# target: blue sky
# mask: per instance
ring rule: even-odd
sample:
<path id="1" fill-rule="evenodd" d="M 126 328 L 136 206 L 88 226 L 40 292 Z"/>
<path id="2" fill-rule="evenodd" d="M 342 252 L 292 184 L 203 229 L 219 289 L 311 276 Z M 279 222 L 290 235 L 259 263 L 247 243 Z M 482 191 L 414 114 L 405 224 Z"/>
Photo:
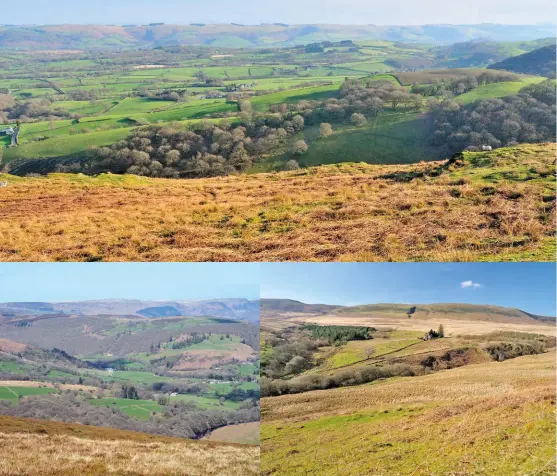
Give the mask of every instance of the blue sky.
<path id="1" fill-rule="evenodd" d="M 259 264 L 213 263 L 5 263 L 0 265 L 0 302 L 13 301 L 54 301 L 100 299 L 112 298 L 165 300 L 180 299 L 244 298 L 259 299 Z"/>
<path id="2" fill-rule="evenodd" d="M 366 263 L 362 264 L 344 263 L 263 263 L 261 269 L 261 298 L 288 298 L 310 303 L 350 305 L 380 303 L 409 303 L 413 304 L 442 303 L 459 303 L 488 304 L 519 308 L 525 311 L 545 315 L 555 315 L 555 291 L 556 285 L 555 264 L 547 263 L 393 263 Z"/>
<path id="3" fill-rule="evenodd" d="M 213 23 L 232 23 L 252 24 L 277 22 L 290 23 L 389 24 L 393 25 L 447 23 L 458 24 L 481 23 L 532 24 L 539 23 L 554 23 L 556 13 L 555 2 L 551 0 L 471 0 L 458 2 L 434 0 L 399 0 L 395 3 L 373 0 L 282 0 L 275 2 L 256 0 L 214 0 L 207 2 L 195 0 L 98 0 L 85 2 L 73 0 L 29 0 L 16 2 L 7 2 L 0 19 L 0 23 L 11 24 L 58 24 L 62 23 L 139 24 L 159 22 L 189 24 L 194 22 Z"/>

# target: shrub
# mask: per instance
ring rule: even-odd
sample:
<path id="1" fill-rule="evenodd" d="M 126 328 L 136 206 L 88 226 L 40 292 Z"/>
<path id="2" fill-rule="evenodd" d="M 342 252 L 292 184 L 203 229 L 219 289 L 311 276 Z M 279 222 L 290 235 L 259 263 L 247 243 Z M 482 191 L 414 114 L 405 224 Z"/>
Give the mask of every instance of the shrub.
<path id="1" fill-rule="evenodd" d="M 331 134 L 332 136 L 333 130 L 331 124 L 327 123 L 321 123 L 320 128 L 320 137 L 325 138 L 330 136 Z"/>
<path id="2" fill-rule="evenodd" d="M 305 141 L 303 140 L 299 140 L 295 142 L 293 149 L 293 153 L 296 155 L 300 156 L 304 154 L 308 151 L 309 147 Z"/>
<path id="3" fill-rule="evenodd" d="M 354 113 L 351 117 L 351 123 L 354 125 L 359 127 L 364 125 L 368 122 L 367 121 L 366 117 L 362 114 L 358 113 Z"/>

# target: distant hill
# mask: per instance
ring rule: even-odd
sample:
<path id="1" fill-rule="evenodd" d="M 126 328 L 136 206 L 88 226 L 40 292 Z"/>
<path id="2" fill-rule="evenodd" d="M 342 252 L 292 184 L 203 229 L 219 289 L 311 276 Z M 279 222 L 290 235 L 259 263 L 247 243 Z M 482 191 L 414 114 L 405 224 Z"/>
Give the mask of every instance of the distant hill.
<path id="1" fill-rule="evenodd" d="M 489 66 L 490 69 L 505 70 L 518 73 L 537 75 L 548 77 L 555 78 L 556 74 L 556 57 L 557 49 L 555 43 L 542 47 L 530 52 L 509 58 Z"/>
<path id="2" fill-rule="evenodd" d="M 437 67 L 458 68 L 478 67 L 485 66 L 504 60 L 512 56 L 522 55 L 535 49 L 553 45 L 554 48 L 556 39 L 553 37 L 530 41 L 514 42 L 507 42 L 483 41 L 475 40 L 464 42 L 460 42 L 447 46 L 441 46 L 433 49 L 432 52 L 435 56 L 435 63 Z M 517 70 L 516 72 L 526 72 Z M 497 69 L 506 69 L 504 68 L 494 68 Z"/>
<path id="3" fill-rule="evenodd" d="M 25 352 L 29 350 L 29 346 L 45 349 L 58 349 L 73 355 L 82 355 L 109 354 L 121 356 L 151 351 L 154 342 L 171 342 L 191 330 L 201 334 L 227 334 L 238 336 L 242 344 L 231 343 L 228 354 L 240 358 L 252 353 L 248 346 L 256 349 L 259 344 L 259 325 L 229 319 L 210 317 L 179 317 L 150 319 L 125 316 L 106 316 L 52 314 L 36 316 L 11 318 L 0 321 L 0 352 L 4 347 L 8 353 Z M 48 358 L 71 360 L 68 356 L 55 350 L 55 355 Z M 26 346 L 21 350 L 21 343 Z"/>
<path id="4" fill-rule="evenodd" d="M 364 305 L 343 308 L 335 312 L 336 315 L 359 316 L 396 317 L 408 316 L 412 319 L 434 319 L 441 320 L 446 319 L 486 321 L 486 322 L 535 324 L 541 321 L 548 322 L 555 322 L 555 318 L 542 317 L 533 315 L 518 309 L 496 306 L 452 303 L 448 304 L 442 303 L 438 304 L 380 304 Z"/>
<path id="5" fill-rule="evenodd" d="M 336 306 L 321 304 L 307 304 L 299 301 L 286 299 L 261 299 L 261 313 L 294 313 L 317 314 L 326 314 L 337 310 L 341 308 L 341 306 Z"/>
<path id="6" fill-rule="evenodd" d="M 122 316 L 140 316 L 150 318 L 155 318 L 177 316 L 191 316 L 216 317 L 255 322 L 259 321 L 259 300 L 251 301 L 247 299 L 241 298 L 237 299 L 196 300 L 186 301 L 154 301 L 132 300 L 120 300 L 116 299 L 69 302 L 18 302 L 0 303 L 0 319 L 28 315 L 57 314 L 67 314 L 91 316 L 105 315 Z"/>
<path id="7" fill-rule="evenodd" d="M 461 304 L 456 303 L 416 304 L 383 303 L 352 306 L 334 306 L 319 304 L 306 304 L 298 301 L 285 299 L 261 299 L 261 315 L 272 318 L 275 313 L 280 318 L 280 314 L 297 313 L 354 317 L 375 317 L 386 318 L 391 317 L 395 318 L 408 317 L 415 319 L 450 319 L 473 320 L 507 323 L 556 323 L 556 317 L 539 316 L 518 309 L 487 305 Z"/>
<path id="8" fill-rule="evenodd" d="M 292 25 L 276 24 L 248 25 L 228 24 L 206 25 L 201 24 L 179 25 L 154 24 L 138 26 L 88 25 L 0 26 L 0 48 L 57 49 L 85 49 L 154 47 L 183 44 L 188 45 L 204 45 L 218 47 L 256 47 L 289 46 L 325 41 L 356 40 L 385 40 L 390 41 L 433 44 L 447 44 L 475 39 L 488 39 L 492 41 L 526 41 L 555 35 L 554 25 L 500 25 L 492 24 L 470 25 L 423 25 L 407 26 L 349 25 Z"/>

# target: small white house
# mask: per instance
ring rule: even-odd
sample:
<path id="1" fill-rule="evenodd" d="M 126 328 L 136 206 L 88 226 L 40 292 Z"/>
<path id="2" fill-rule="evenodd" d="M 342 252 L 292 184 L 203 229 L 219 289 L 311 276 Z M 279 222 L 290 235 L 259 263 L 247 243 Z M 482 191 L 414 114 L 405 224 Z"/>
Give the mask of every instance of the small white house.
<path id="1" fill-rule="evenodd" d="M 483 145 L 482 147 L 482 151 L 492 151 L 492 147 L 488 145 Z"/>
<path id="2" fill-rule="evenodd" d="M 107 368 L 105 369 L 107 373 L 112 374 L 114 371 L 114 369 L 112 368 Z"/>

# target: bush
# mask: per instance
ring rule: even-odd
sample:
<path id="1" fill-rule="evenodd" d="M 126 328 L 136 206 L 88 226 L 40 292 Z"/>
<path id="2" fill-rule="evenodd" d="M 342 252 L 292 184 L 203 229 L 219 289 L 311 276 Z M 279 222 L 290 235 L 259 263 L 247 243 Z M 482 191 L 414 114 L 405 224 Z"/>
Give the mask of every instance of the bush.
<path id="1" fill-rule="evenodd" d="M 300 167 L 297 161 L 292 159 L 292 160 L 287 161 L 284 167 L 284 170 L 288 171 L 295 170 L 299 169 Z"/>
<path id="2" fill-rule="evenodd" d="M 304 154 L 308 151 L 309 147 L 305 141 L 303 140 L 299 140 L 295 142 L 293 149 L 293 153 L 296 155 L 300 156 Z"/>
<path id="3" fill-rule="evenodd" d="M 320 137 L 325 138 L 330 136 L 331 134 L 332 136 L 333 130 L 331 124 L 327 123 L 321 123 L 320 128 Z"/>
<path id="4" fill-rule="evenodd" d="M 414 372 L 410 366 L 403 364 L 395 364 L 382 367 L 371 366 L 348 370 L 344 370 L 328 376 L 317 374 L 309 374 L 299 378 L 290 380 L 272 380 L 264 377 L 261 382 L 261 388 L 262 396 L 276 396 L 284 394 L 290 394 L 348 386 L 360 385 L 374 381 L 383 378 L 388 378 L 398 376 L 413 376 Z"/>
<path id="5" fill-rule="evenodd" d="M 358 113 L 354 113 L 351 117 L 351 123 L 354 125 L 359 127 L 364 125 L 368 122 L 367 121 L 366 117 L 362 114 Z"/>

